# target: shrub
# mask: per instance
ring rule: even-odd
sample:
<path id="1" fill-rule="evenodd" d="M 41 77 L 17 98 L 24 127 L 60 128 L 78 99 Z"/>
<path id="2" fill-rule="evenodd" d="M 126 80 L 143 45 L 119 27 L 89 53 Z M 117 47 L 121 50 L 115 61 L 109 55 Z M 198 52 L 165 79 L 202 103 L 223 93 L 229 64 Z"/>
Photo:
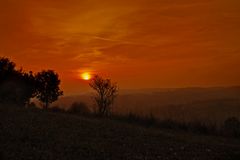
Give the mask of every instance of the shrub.
<path id="1" fill-rule="evenodd" d="M 187 124 L 186 124 L 188 129 L 195 133 L 205 134 L 210 133 L 210 129 L 209 126 L 208 126 L 204 123 L 197 121 L 193 122 L 191 122 Z"/>
<path id="2" fill-rule="evenodd" d="M 139 121 L 140 117 L 135 114 L 131 112 L 127 115 L 127 120 L 130 122 L 134 122 Z"/>
<path id="3" fill-rule="evenodd" d="M 159 125 L 160 128 L 175 129 L 181 129 L 186 130 L 187 128 L 186 124 L 178 122 L 175 121 L 170 119 L 165 119 L 167 120 L 161 120 L 158 125 Z"/>
<path id="4" fill-rule="evenodd" d="M 150 115 L 145 117 L 144 119 L 146 127 L 147 126 L 153 126 L 153 125 L 157 124 L 157 119 L 154 117 L 152 113 Z"/>
<path id="5" fill-rule="evenodd" d="M 60 112 L 64 112 L 66 111 L 58 106 L 54 106 L 52 107 L 51 107 L 48 109 L 49 111 L 59 113 Z"/>
<path id="6" fill-rule="evenodd" d="M 37 108 L 37 106 L 34 102 L 30 102 L 27 106 L 29 108 Z"/>
<path id="7" fill-rule="evenodd" d="M 223 129 L 225 134 L 229 136 L 239 137 L 240 135 L 240 121 L 235 117 L 231 117 L 227 119 L 226 119 L 224 123 Z"/>
<path id="8" fill-rule="evenodd" d="M 118 119 L 121 120 L 125 121 L 129 123 L 131 123 L 143 125 L 147 127 L 153 126 L 157 124 L 157 119 L 152 115 L 154 114 L 150 114 L 146 116 L 142 116 L 135 114 L 131 112 L 130 112 L 126 115 L 114 115 L 113 117 Z"/>
<path id="9" fill-rule="evenodd" d="M 86 104 L 82 102 L 76 102 L 75 103 L 74 102 L 68 110 L 66 111 L 73 114 L 89 114 L 90 112 L 90 111 Z"/>

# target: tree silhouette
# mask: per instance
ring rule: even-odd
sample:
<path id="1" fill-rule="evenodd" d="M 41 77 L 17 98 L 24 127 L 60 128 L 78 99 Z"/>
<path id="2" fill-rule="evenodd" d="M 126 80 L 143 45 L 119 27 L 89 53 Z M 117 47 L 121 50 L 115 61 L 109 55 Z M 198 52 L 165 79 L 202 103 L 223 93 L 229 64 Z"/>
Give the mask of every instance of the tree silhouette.
<path id="1" fill-rule="evenodd" d="M 49 106 L 49 104 L 57 100 L 59 96 L 63 95 L 63 91 L 61 91 L 59 87 L 60 83 L 59 77 L 57 73 L 56 74 L 53 70 L 49 70 L 45 71 L 44 69 L 44 71 L 37 73 L 35 77 L 36 81 L 36 89 L 37 91 L 36 96 L 40 101 L 44 103 L 44 107 L 46 110 Z"/>
<path id="2" fill-rule="evenodd" d="M 16 64 L 8 59 L 9 58 L 1 57 L 0 60 L 0 83 L 4 81 L 15 74 L 16 73 L 16 69 L 15 68 Z"/>
<path id="3" fill-rule="evenodd" d="M 24 103 L 24 104 L 28 104 L 29 106 L 30 102 L 30 98 L 34 98 L 36 95 L 36 83 L 35 78 L 32 71 L 28 72 L 30 73 L 22 72 L 21 70 L 21 79 L 19 86 L 22 86 L 21 92 L 18 94 L 21 95 L 21 98 Z"/>
<path id="4" fill-rule="evenodd" d="M 11 101 L 13 101 L 13 91 L 15 87 L 13 85 L 10 81 L 16 74 L 15 65 L 16 67 L 15 63 L 11 62 L 8 58 L 2 57 L 0 60 L 0 102 L 3 103 L 7 103 Z"/>
<path id="5" fill-rule="evenodd" d="M 91 88 L 93 88 L 96 92 L 96 96 L 95 94 L 94 99 L 98 107 L 98 113 L 101 115 L 109 115 L 111 112 L 111 106 L 113 103 L 115 98 L 116 98 L 118 90 L 117 84 L 116 83 L 112 83 L 110 79 L 104 79 L 101 77 L 97 75 L 91 80 L 91 81 L 89 84 Z"/>
<path id="6" fill-rule="evenodd" d="M 34 96 L 35 90 L 35 85 L 34 87 L 35 81 L 32 72 L 26 73 L 21 70 L 16 70 L 16 66 L 15 63 L 6 58 L 2 57 L 4 58 L 0 58 L 0 103 L 16 104 L 20 105 L 24 105 L 28 103 L 30 99 Z"/>

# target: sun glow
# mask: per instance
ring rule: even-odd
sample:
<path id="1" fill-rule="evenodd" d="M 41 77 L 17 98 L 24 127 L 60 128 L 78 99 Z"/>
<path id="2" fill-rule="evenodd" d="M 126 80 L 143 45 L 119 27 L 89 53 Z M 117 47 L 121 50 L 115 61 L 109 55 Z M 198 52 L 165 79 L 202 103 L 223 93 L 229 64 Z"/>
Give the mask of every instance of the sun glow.
<path id="1" fill-rule="evenodd" d="M 91 78 L 91 74 L 89 72 L 85 72 L 81 74 L 81 78 L 84 80 L 90 80 Z"/>

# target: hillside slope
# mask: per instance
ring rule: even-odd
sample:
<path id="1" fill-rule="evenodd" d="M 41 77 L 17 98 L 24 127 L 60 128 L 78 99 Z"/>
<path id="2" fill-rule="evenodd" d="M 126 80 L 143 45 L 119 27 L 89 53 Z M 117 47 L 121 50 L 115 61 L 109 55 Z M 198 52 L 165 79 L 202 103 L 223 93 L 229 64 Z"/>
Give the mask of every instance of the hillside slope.
<path id="1" fill-rule="evenodd" d="M 80 117 L 61 113 L 53 113 L 36 110 L 17 109 L 11 108 L 5 109 L 1 107 L 0 112 L 0 159 L 22 159 L 26 160 L 31 159 L 37 160 L 38 159 L 57 159 L 61 160 L 86 159 L 90 160 L 95 159 L 101 160 L 106 159 L 129 159 L 133 160 L 148 159 L 180 159 L 192 159 L 196 160 L 201 159 L 230 159 L 228 160 L 240 159 L 240 140 L 195 135 L 165 130 L 150 128 L 146 128 L 117 121 L 105 119 Z"/>

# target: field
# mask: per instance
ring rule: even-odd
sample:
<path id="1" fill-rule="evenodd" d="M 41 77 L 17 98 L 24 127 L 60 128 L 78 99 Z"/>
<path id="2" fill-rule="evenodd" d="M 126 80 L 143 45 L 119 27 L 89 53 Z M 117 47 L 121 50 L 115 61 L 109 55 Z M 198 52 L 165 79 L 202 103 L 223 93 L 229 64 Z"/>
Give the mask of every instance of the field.
<path id="1" fill-rule="evenodd" d="M 125 122 L 103 118 L 85 117 L 77 116 L 64 113 L 55 113 L 34 109 L 28 109 L 8 107 L 0 108 L 0 159 L 22 159 L 26 160 L 31 159 L 35 160 L 40 159 L 58 159 L 62 160 L 83 159 L 96 159 L 100 160 L 111 159 L 159 159 L 164 159 L 168 160 L 175 159 L 190 159 L 194 160 L 203 159 L 215 159 L 219 160 L 223 159 L 236 160 L 240 158 L 240 140 L 237 139 L 198 135 L 172 130 L 168 130 L 156 128 L 147 128 L 139 125 L 129 124 Z"/>

